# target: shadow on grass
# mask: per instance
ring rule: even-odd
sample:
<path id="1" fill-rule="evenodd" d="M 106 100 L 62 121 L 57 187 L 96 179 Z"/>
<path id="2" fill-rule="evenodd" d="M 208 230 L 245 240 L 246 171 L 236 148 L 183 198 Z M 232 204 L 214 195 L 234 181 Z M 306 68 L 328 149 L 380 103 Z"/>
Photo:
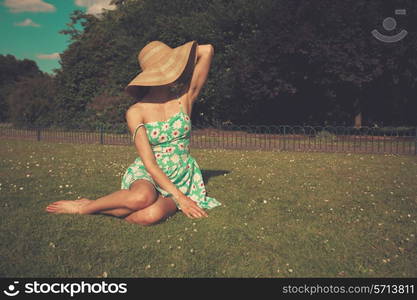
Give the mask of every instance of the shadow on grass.
<path id="1" fill-rule="evenodd" d="M 231 173 L 230 171 L 226 170 L 203 170 L 201 169 L 204 184 L 207 185 L 210 178 L 213 177 L 218 176 L 222 176 L 225 174 Z"/>

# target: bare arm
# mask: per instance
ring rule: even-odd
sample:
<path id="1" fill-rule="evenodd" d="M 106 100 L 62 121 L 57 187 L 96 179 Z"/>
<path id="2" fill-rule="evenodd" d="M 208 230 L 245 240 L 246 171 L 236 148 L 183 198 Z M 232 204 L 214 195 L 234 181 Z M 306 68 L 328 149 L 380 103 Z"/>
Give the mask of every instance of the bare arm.
<path id="1" fill-rule="evenodd" d="M 156 161 L 153 151 L 150 144 L 146 133 L 146 129 L 142 125 L 137 131 L 134 142 L 136 148 L 139 155 L 147 170 L 157 184 L 177 198 L 181 196 L 182 192 L 177 188 L 160 168 Z M 129 129 L 133 135 L 135 129 L 138 124 L 143 122 L 143 119 L 139 113 L 137 108 L 130 108 L 126 113 L 126 118 Z"/>
<path id="2" fill-rule="evenodd" d="M 208 216 L 197 204 L 178 189 L 161 169 L 157 163 L 152 149 L 147 136 L 146 129 L 143 125 L 137 130 L 134 142 L 138 153 L 146 169 L 158 185 L 163 189 L 173 195 L 180 205 L 184 213 L 190 218 Z M 129 129 L 132 135 L 133 135 L 138 124 L 143 123 L 143 119 L 138 109 L 139 108 L 130 108 L 126 113 L 126 118 Z"/>
<path id="3" fill-rule="evenodd" d="M 188 100 L 191 105 L 195 101 L 207 79 L 211 64 L 212 58 L 214 54 L 214 48 L 210 43 L 205 45 L 198 45 L 196 52 L 196 57 L 197 61 L 194 69 L 189 88 L 187 95 Z"/>

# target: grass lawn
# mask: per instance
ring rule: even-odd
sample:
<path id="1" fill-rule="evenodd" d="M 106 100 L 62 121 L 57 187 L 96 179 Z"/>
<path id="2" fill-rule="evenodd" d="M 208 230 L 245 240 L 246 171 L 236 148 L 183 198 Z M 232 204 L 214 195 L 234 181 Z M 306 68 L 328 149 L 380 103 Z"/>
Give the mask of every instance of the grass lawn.
<path id="1" fill-rule="evenodd" d="M 0 276 L 7 277 L 417 277 L 417 156 L 326 153 L 307 153 L 211 150 L 192 149 L 191 153 L 201 167 L 208 194 L 224 204 L 210 211 L 206 219 L 189 219 L 180 212 L 161 224 L 147 227 L 127 223 L 122 219 L 101 215 L 81 216 L 48 214 L 43 210 L 48 203 L 62 199 L 75 199 L 81 196 L 94 199 L 119 189 L 121 176 L 137 155 L 133 146 L 123 146 L 52 143 L 28 141 L 2 140 L 0 144 L 0 256 Z"/>

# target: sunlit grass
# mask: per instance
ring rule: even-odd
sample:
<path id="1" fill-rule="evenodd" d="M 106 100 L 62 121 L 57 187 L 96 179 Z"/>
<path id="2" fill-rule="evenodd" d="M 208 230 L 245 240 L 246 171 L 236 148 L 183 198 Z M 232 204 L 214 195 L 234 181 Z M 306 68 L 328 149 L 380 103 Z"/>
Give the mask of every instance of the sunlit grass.
<path id="1" fill-rule="evenodd" d="M 44 207 L 52 201 L 63 199 L 75 199 L 81 196 L 94 199 L 119 189 L 121 176 L 137 155 L 133 146 L 90 145 L 2 140 L 0 147 L 0 221 L 0 251 L 1 255 L 0 276 L 78 277 L 361 277 L 417 277 L 417 248 L 416 244 L 417 214 L 417 157 L 392 155 L 305 153 L 191 149 L 191 153 L 201 167 L 209 195 L 222 202 L 222 206 L 209 211 L 209 218 L 192 220 L 179 213 L 159 225 L 148 227 L 130 224 L 120 219 L 100 215 L 90 216 L 50 215 L 44 212 Z"/>

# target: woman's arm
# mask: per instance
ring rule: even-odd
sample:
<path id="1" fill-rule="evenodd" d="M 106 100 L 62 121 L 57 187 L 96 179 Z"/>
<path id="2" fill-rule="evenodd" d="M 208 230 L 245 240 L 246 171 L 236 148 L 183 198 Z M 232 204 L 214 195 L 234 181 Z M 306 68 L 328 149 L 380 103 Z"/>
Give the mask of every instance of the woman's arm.
<path id="1" fill-rule="evenodd" d="M 157 184 L 163 189 L 173 195 L 180 205 L 184 213 L 190 218 L 197 217 L 208 216 L 197 204 L 178 189 L 161 169 L 157 163 L 146 133 L 146 129 L 142 125 L 137 131 L 134 142 L 138 153 L 147 170 Z M 126 118 L 129 129 L 133 136 L 135 128 L 138 124 L 143 122 L 143 119 L 138 108 L 130 108 L 126 113 Z"/>
<path id="2" fill-rule="evenodd" d="M 189 102 L 192 106 L 192 104 L 198 96 L 201 90 L 207 79 L 211 64 L 212 58 L 214 54 L 214 47 L 210 44 L 203 45 L 198 45 L 196 51 L 196 59 L 197 61 L 194 69 L 189 88 L 187 95 Z"/>

